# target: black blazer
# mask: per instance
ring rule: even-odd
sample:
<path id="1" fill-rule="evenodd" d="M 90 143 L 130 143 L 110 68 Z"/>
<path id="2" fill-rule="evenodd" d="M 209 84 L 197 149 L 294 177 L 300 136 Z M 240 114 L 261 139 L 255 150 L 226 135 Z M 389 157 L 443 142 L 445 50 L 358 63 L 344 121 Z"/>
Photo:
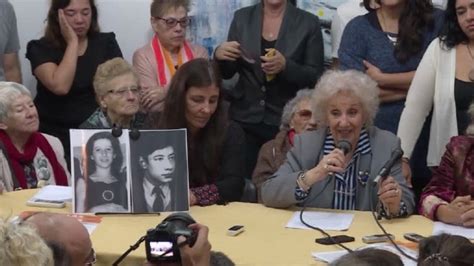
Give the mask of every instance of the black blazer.
<path id="1" fill-rule="evenodd" d="M 249 54 L 256 61 L 253 65 L 240 58 L 234 62 L 222 60 L 218 61 L 223 78 L 227 79 L 238 73 L 239 79 L 236 85 L 229 93 L 231 103 L 230 112 L 232 118 L 240 122 L 255 123 L 264 122 L 270 125 L 279 126 L 283 107 L 289 99 L 293 98 L 298 90 L 306 87 L 313 88 L 323 71 L 324 61 L 323 41 L 318 17 L 295 7 L 291 3 L 287 5 L 275 48 L 286 57 L 286 68 L 272 81 L 265 85 L 265 74 L 262 70 L 260 56 L 261 52 L 263 12 L 261 3 L 250 7 L 243 8 L 235 12 L 234 17 L 229 30 L 228 41 L 237 41 Z"/>

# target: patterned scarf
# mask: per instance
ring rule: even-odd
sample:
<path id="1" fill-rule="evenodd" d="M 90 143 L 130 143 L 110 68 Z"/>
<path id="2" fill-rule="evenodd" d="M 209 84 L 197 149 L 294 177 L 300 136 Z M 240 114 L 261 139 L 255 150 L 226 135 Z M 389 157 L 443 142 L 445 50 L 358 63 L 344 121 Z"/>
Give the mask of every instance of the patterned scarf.
<path id="1" fill-rule="evenodd" d="M 163 87 L 167 85 L 173 76 L 176 70 L 170 54 L 167 50 L 163 48 L 157 36 L 155 35 L 151 43 L 154 53 L 157 64 L 158 80 L 159 84 Z M 178 54 L 178 68 L 184 63 L 194 59 L 194 56 L 189 44 L 185 40 L 184 43 Z"/>

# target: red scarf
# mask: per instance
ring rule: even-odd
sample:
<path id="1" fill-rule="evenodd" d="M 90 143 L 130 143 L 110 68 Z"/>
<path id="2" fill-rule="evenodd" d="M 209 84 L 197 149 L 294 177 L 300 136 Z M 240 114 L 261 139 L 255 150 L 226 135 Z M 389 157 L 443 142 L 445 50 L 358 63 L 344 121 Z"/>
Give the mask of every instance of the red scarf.
<path id="1" fill-rule="evenodd" d="M 170 66 L 170 64 L 173 64 L 170 60 L 169 52 L 165 49 L 163 49 L 157 36 L 155 35 L 151 43 L 154 53 L 157 64 L 158 81 L 161 87 L 165 87 L 168 84 L 175 72 L 174 65 Z M 189 44 L 185 40 L 183 46 L 180 50 L 178 55 L 178 59 L 184 63 L 195 58 Z M 184 56 L 182 51 L 184 47 Z"/>
<path id="2" fill-rule="evenodd" d="M 288 137 L 290 145 L 293 146 L 294 142 L 294 138 L 296 134 L 294 129 L 290 129 L 288 132 Z"/>
<path id="3" fill-rule="evenodd" d="M 24 153 L 20 153 L 16 148 L 7 134 L 2 130 L 0 130 L 0 140 L 3 144 L 7 152 L 8 159 L 12 167 L 13 173 L 22 189 L 28 188 L 23 166 L 23 165 L 32 163 L 38 148 L 41 150 L 48 160 L 53 170 L 56 185 L 66 186 L 68 185 L 66 173 L 58 161 L 55 153 L 46 138 L 40 133 L 36 132 L 32 134 L 26 143 L 24 149 Z"/>

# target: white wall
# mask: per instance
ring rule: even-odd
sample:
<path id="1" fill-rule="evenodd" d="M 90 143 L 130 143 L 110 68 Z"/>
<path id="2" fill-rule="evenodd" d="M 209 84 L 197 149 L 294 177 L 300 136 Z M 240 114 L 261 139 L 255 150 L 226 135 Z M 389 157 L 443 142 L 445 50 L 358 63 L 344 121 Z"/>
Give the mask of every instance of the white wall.
<path id="1" fill-rule="evenodd" d="M 145 44 L 152 37 L 152 32 L 149 22 L 149 7 L 152 0 L 98 0 L 97 4 L 99 11 L 99 24 L 103 32 L 115 32 L 117 39 L 126 60 L 130 62 L 134 51 Z M 45 21 L 49 5 L 49 0 L 10 0 L 16 12 L 20 41 L 21 49 L 19 55 L 21 61 L 23 78 L 24 84 L 35 93 L 36 81 L 32 74 L 30 63 L 25 57 L 27 44 L 30 40 L 40 38 L 43 34 L 45 25 Z"/>

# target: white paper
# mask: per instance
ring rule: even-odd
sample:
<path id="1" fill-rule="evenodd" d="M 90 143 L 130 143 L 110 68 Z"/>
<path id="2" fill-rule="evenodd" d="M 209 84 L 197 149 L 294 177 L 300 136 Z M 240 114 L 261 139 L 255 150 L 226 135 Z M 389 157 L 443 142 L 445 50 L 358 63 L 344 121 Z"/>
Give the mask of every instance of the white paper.
<path id="1" fill-rule="evenodd" d="M 474 229 L 472 228 L 467 228 L 459 226 L 451 225 L 440 222 L 434 222 L 433 233 L 433 235 L 438 235 L 444 233 L 463 236 L 469 239 L 474 239 Z"/>
<path id="2" fill-rule="evenodd" d="M 303 212 L 303 220 L 308 224 L 312 226 L 317 227 L 323 230 L 348 230 L 353 220 L 354 216 L 353 214 L 343 213 L 328 212 L 308 211 Z M 300 221 L 300 211 L 296 211 L 286 226 L 288 228 L 307 229 L 311 229 Z"/>
<path id="3" fill-rule="evenodd" d="M 93 231 L 97 228 L 98 224 L 99 223 L 92 223 L 82 222 L 82 223 L 87 230 L 89 234 L 90 235 L 91 235 Z"/>
<path id="4" fill-rule="evenodd" d="M 357 250 L 368 248 L 374 248 L 386 250 L 396 254 L 400 257 L 404 265 L 405 266 L 416 266 L 417 264 L 416 262 L 404 256 L 391 244 L 385 243 L 380 244 L 376 244 L 368 245 L 362 247 Z M 324 252 L 311 252 L 312 256 L 317 260 L 322 261 L 328 263 L 332 263 L 349 252 L 345 250 L 338 250 L 340 251 Z M 418 258 L 418 253 L 415 251 L 402 246 L 399 246 L 404 252 L 416 259 Z"/>
<path id="5" fill-rule="evenodd" d="M 35 194 L 33 198 L 44 200 L 50 200 L 67 201 L 71 201 L 72 199 L 72 188 L 67 186 L 66 186 L 49 185 L 44 187 L 39 191 Z"/>
<path id="6" fill-rule="evenodd" d="M 313 252 L 311 253 L 314 259 L 321 261 L 328 263 L 331 263 L 335 261 L 344 255 L 348 253 L 349 252 L 345 250 L 341 250 L 339 251 L 321 252 Z"/>

